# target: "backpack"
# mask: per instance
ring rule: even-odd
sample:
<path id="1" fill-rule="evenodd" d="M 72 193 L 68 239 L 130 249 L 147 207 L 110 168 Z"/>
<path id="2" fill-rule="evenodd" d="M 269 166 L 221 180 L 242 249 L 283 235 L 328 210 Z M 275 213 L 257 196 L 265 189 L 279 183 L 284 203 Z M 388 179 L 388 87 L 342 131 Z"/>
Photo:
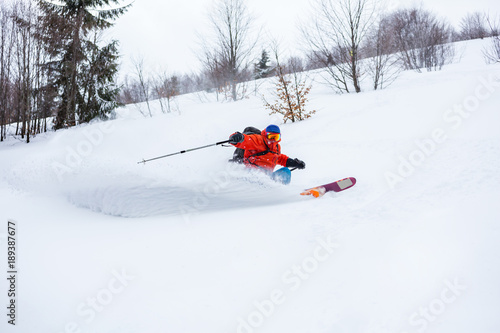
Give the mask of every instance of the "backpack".
<path id="1" fill-rule="evenodd" d="M 236 148 L 233 154 L 233 158 L 229 160 L 230 162 L 239 163 L 243 163 L 244 154 L 245 150 L 240 148 Z M 250 134 L 261 134 L 261 132 L 259 129 L 249 126 L 251 127 L 246 127 L 243 132 L 243 134 L 249 135 Z"/>

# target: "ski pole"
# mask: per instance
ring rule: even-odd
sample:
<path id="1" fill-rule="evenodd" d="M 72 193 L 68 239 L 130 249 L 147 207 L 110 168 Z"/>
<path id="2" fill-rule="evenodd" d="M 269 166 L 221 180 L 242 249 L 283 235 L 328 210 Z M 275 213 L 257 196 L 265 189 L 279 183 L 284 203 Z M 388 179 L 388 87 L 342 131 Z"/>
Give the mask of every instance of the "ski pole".
<path id="1" fill-rule="evenodd" d="M 219 142 L 216 143 L 203 146 L 189 149 L 183 150 L 178 152 L 165 155 L 149 159 L 145 160 L 144 159 L 141 161 L 137 162 L 137 164 L 143 163 L 144 164 L 147 162 L 176 155 L 185 153 L 190 152 L 192 151 L 206 148 L 219 145 L 226 143 L 228 143 L 232 140 L 227 140 Z"/>

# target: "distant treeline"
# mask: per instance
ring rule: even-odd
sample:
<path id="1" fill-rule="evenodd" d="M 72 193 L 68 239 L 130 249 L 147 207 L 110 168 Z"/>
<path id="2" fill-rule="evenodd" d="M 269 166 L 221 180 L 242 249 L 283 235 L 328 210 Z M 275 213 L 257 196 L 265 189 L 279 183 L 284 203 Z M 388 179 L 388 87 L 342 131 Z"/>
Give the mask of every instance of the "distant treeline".
<path id="1" fill-rule="evenodd" d="M 19 0 L 0 3 L 0 142 L 10 135 L 29 143 L 31 137 L 39 133 L 73 126 L 96 118 L 107 119 L 120 104 L 147 102 L 159 98 L 163 112 L 171 112 L 171 100 L 177 95 L 196 92 L 215 94 L 218 100 L 238 100 L 246 97 L 253 90 L 256 94 L 259 86 L 248 82 L 285 73 L 291 74 L 320 68 L 326 81 L 336 93 L 360 92 L 362 80 L 370 80 L 373 89 L 383 88 L 395 79 L 400 70 L 438 70 L 454 58 L 454 47 L 449 43 L 460 40 L 493 37 L 492 48 L 484 51 L 487 61 L 498 61 L 500 53 L 499 21 L 479 12 L 465 15 L 458 30 L 433 13 L 421 8 L 400 9 L 390 12 L 380 10 L 378 1 L 360 0 L 314 0 L 310 17 L 305 18 L 297 43 L 304 45 L 302 55 L 278 60 L 281 50 L 278 42 L 262 43 L 262 37 L 254 34 L 255 20 L 249 12 L 244 0 L 219 0 L 208 14 L 210 25 L 200 39 L 198 55 L 202 66 L 199 72 L 188 74 L 174 74 L 166 72 L 149 75 L 143 59 L 134 60 L 135 71 L 126 76 L 123 82 L 117 83 L 119 53 L 117 40 L 104 40 L 102 31 L 112 26 L 112 22 L 129 8 L 120 5 L 121 0 L 62 0 L 56 3 L 43 0 Z"/>

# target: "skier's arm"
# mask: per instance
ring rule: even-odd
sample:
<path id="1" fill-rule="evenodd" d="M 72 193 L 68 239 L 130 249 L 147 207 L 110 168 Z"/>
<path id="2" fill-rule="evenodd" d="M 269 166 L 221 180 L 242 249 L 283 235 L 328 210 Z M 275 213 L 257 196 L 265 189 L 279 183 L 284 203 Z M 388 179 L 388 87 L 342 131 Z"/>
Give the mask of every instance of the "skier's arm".
<path id="1" fill-rule="evenodd" d="M 289 157 L 287 155 L 281 154 L 278 157 L 277 164 L 281 165 L 282 166 L 286 166 L 286 164 L 289 159 Z"/>
<path id="2" fill-rule="evenodd" d="M 245 149 L 259 149 L 256 147 L 259 147 L 259 142 L 255 140 L 255 135 L 249 135 L 243 134 L 239 132 L 237 132 L 232 135 L 228 138 L 232 141 L 228 142 L 238 148 Z"/>

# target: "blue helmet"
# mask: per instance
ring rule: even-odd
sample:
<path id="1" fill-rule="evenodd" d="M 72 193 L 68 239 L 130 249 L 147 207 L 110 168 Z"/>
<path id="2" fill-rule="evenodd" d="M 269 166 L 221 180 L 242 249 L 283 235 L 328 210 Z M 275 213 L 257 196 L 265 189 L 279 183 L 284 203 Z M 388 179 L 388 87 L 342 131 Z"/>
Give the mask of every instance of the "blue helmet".
<path id="1" fill-rule="evenodd" d="M 280 128 L 276 125 L 270 125 L 265 129 L 266 133 L 279 133 L 280 135 Z"/>

